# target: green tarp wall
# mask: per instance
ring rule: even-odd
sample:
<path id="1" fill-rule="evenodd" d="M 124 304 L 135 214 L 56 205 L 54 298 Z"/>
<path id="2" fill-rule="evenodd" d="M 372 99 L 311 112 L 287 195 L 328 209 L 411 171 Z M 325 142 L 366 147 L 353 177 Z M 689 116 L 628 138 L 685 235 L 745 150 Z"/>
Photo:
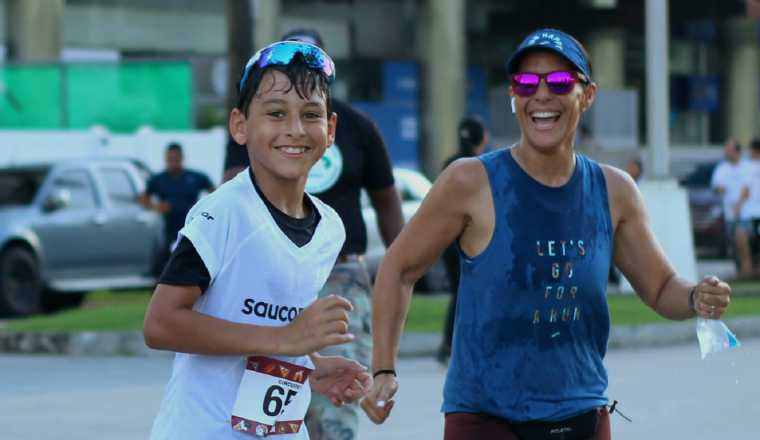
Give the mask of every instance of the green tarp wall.
<path id="1" fill-rule="evenodd" d="M 149 125 L 157 129 L 188 129 L 192 127 L 192 69 L 189 62 L 160 62 L 154 63 L 91 64 L 69 64 L 50 66 L 32 66 L 12 65 L 0 66 L 0 128 L 27 129 L 86 129 L 95 124 L 102 125 L 115 132 L 131 132 L 143 125 Z"/>

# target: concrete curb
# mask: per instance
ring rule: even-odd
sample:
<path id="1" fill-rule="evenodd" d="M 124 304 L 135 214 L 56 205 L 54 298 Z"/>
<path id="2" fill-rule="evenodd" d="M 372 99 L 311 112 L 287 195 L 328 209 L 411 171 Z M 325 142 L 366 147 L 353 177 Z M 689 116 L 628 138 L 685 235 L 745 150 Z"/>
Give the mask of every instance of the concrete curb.
<path id="1" fill-rule="evenodd" d="M 613 326 L 608 344 L 608 350 L 660 347 L 687 344 L 698 345 L 695 326 L 696 320 L 634 326 Z M 437 333 L 411 333 L 402 335 L 399 350 L 399 356 L 404 357 L 427 356 L 435 356 L 440 345 L 442 336 Z M 739 340 L 760 337 L 760 316 L 736 318 L 725 320 L 726 324 L 735 334 Z"/>
<path id="2" fill-rule="evenodd" d="M 654 347 L 661 346 L 668 346 L 691 343 L 698 345 L 696 334 L 696 320 L 688 320 L 688 321 L 640 326 L 619 326 L 613 327 L 608 345 L 609 349 Z M 760 317 L 742 317 L 724 320 L 726 324 L 739 340 L 751 338 L 760 336 Z"/>
<path id="3" fill-rule="evenodd" d="M 80 356 L 167 356 L 173 353 L 153 350 L 145 346 L 142 333 L 138 331 L 122 332 L 78 332 L 74 333 L 60 332 L 45 333 L 15 332 L 0 330 L 0 353 L 69 355 Z M 613 326 L 608 346 L 610 349 L 623 349 L 668 346 L 691 343 L 697 344 L 695 332 L 695 320 L 690 321 L 636 326 Z M 435 356 L 440 345 L 442 336 L 438 333 L 423 332 L 403 334 L 400 342 L 399 357 L 424 357 Z M 740 341 L 749 338 L 760 337 L 760 317 L 742 317 L 726 320 L 726 324 L 736 334 Z"/>
<path id="4" fill-rule="evenodd" d="M 142 332 L 137 331 L 123 332 L 53 332 L 49 333 L 35 332 L 16 332 L 0 331 L 0 353 L 33 354 L 69 355 L 92 356 L 156 356 L 170 353 L 150 349 L 144 343 Z"/>

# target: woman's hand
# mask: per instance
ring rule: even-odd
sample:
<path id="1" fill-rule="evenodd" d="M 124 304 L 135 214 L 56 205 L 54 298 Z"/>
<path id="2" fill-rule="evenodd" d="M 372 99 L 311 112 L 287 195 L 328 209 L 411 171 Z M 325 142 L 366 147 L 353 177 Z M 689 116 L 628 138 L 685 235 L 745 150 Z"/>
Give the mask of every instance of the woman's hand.
<path id="1" fill-rule="evenodd" d="M 393 397 L 398 389 L 398 383 L 395 376 L 391 374 L 381 374 L 375 378 L 372 387 L 361 402 L 361 407 L 372 421 L 377 424 L 382 424 L 388 417 L 394 405 Z"/>
<path id="2" fill-rule="evenodd" d="M 697 314 L 703 318 L 712 319 L 719 319 L 721 315 L 725 312 L 730 302 L 731 289 L 729 285 L 715 276 L 706 276 L 694 289 L 694 307 Z"/>

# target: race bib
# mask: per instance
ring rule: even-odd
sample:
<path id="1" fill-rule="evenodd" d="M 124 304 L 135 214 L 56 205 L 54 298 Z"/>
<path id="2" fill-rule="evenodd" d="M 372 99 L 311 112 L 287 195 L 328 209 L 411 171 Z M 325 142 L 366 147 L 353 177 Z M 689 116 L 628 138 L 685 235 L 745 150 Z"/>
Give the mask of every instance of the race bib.
<path id="1" fill-rule="evenodd" d="M 313 369 L 262 356 L 252 356 L 247 358 L 247 364 L 239 387 L 238 393 L 231 417 L 231 423 L 234 430 L 262 437 L 278 434 L 290 434 L 299 432 L 310 402 L 311 392 L 307 380 Z"/>

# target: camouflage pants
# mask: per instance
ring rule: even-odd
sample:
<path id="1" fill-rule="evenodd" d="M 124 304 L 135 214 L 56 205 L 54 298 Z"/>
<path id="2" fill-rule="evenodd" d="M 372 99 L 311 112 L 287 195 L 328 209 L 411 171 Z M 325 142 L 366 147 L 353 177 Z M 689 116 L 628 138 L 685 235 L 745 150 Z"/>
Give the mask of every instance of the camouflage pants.
<path id="1" fill-rule="evenodd" d="M 349 300 L 355 308 L 349 314 L 349 332 L 355 335 L 354 341 L 350 343 L 326 348 L 319 353 L 323 355 L 338 355 L 355 360 L 369 368 L 372 354 L 371 319 L 371 289 L 369 276 L 363 261 L 349 261 L 336 264 L 319 296 L 321 297 L 331 294 L 337 294 Z M 357 402 L 336 407 L 320 394 L 314 393 L 305 419 L 311 440 L 354 440 L 358 438 L 358 420 L 360 409 Z"/>

